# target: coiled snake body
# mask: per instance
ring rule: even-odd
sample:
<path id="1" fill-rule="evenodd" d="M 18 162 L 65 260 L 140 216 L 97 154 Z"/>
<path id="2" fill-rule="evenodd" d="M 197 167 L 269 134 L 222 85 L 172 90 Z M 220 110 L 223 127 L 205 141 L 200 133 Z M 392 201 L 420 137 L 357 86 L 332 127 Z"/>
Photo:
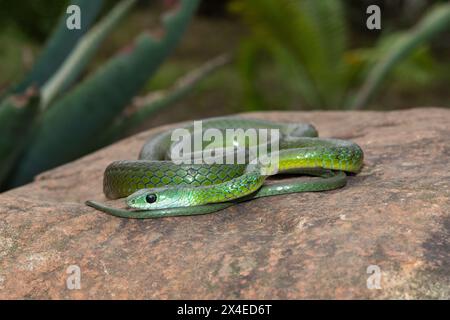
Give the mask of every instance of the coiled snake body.
<path id="1" fill-rule="evenodd" d="M 127 197 L 127 205 L 135 210 L 124 210 L 111 208 L 94 201 L 87 201 L 86 204 L 100 210 L 117 216 L 129 218 L 152 218 L 170 216 L 204 214 L 220 210 L 236 203 L 262 197 L 298 192 L 331 190 L 344 186 L 346 182 L 346 172 L 359 172 L 363 161 L 363 152 L 357 144 L 346 140 L 318 138 L 316 129 L 308 124 L 290 124 L 237 117 L 221 117 L 203 120 L 202 124 L 203 130 L 213 128 L 222 132 L 228 129 L 278 129 L 280 134 L 277 155 L 277 171 L 268 168 L 264 174 L 260 164 L 250 163 L 250 158 L 246 163 L 240 164 L 200 163 L 176 164 L 171 157 L 170 151 L 174 144 L 171 138 L 173 130 L 168 130 L 148 140 L 144 145 L 139 156 L 139 160 L 114 162 L 107 167 L 104 174 L 104 192 L 107 198 L 112 199 Z M 310 175 L 319 177 L 305 181 L 292 180 L 268 185 L 264 183 L 267 177 L 276 173 L 292 173 Z M 194 124 L 189 124 L 182 127 L 189 133 L 194 133 Z"/>

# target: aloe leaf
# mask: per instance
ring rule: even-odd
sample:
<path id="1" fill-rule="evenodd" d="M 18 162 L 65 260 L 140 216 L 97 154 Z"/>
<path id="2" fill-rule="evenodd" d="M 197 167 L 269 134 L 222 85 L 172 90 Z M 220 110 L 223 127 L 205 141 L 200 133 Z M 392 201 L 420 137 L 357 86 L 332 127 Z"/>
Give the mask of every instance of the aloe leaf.
<path id="1" fill-rule="evenodd" d="M 342 101 L 347 84 L 345 80 L 346 65 L 344 59 L 345 50 L 348 44 L 347 37 L 348 33 L 347 31 L 346 20 L 342 1 L 334 0 L 304 0 L 300 2 L 300 9 L 305 11 L 307 17 L 316 34 L 317 48 L 321 51 L 319 56 L 321 60 L 320 64 L 323 68 L 318 68 L 311 71 L 316 82 L 323 100 L 326 108 L 334 108 L 339 106 Z M 310 55 L 316 55 L 318 53 L 305 50 Z M 306 47 L 308 43 L 303 42 Z"/>
<path id="2" fill-rule="evenodd" d="M 335 106 L 342 100 L 344 84 L 343 80 L 345 64 L 342 56 L 346 45 L 346 37 L 345 20 L 341 1 L 333 0 L 302 0 L 241 0 L 235 2 L 235 10 L 241 13 L 252 29 L 253 37 L 267 44 L 269 54 L 280 64 L 286 63 L 286 68 L 296 68 L 297 78 L 309 83 L 301 85 L 299 92 L 304 101 L 310 107 L 321 107 L 325 108 Z M 304 88 L 308 88 L 308 97 L 303 97 Z M 289 61 L 279 59 L 282 55 L 290 57 Z M 281 80 L 289 82 L 290 78 Z M 270 48 L 279 47 L 275 50 Z"/>
<path id="3" fill-rule="evenodd" d="M 38 113 L 39 98 L 34 90 L 23 95 L 12 95 L 4 99 L 0 105 L 0 186 L 9 172 L 20 153 L 24 145 L 24 141 L 27 135 L 26 135 Z"/>
<path id="4" fill-rule="evenodd" d="M 94 139 L 103 133 L 123 110 L 134 96 L 138 93 L 179 41 L 198 5 L 199 0 L 183 0 L 177 10 L 164 17 L 165 35 L 160 39 L 156 39 L 146 33 L 139 37 L 130 51 L 123 53 L 112 59 L 91 76 L 78 85 L 48 108 L 31 134 L 30 144 L 18 165 L 15 173 L 9 180 L 9 186 L 16 186 L 30 181 L 36 174 L 70 161 L 95 150 L 96 144 Z"/>
<path id="5" fill-rule="evenodd" d="M 259 75 L 259 71 L 261 63 L 261 59 L 266 51 L 266 45 L 263 41 L 259 41 L 256 37 L 255 39 L 248 39 L 243 41 L 239 50 L 238 61 L 238 66 L 241 77 L 241 83 L 244 95 L 244 104 L 246 109 L 253 110 L 264 109 L 266 105 L 266 102 L 262 93 L 258 86 Z"/>
<path id="6" fill-rule="evenodd" d="M 137 110 L 128 117 L 124 119 L 122 128 L 125 132 L 131 128 L 140 126 L 152 114 L 180 100 L 190 93 L 198 84 L 218 68 L 228 63 L 230 59 L 229 55 L 225 54 L 217 57 L 205 63 L 198 68 L 191 71 L 176 81 L 173 87 L 167 90 L 149 93 L 147 96 L 136 99 Z"/>
<path id="7" fill-rule="evenodd" d="M 55 96 L 69 87 L 77 78 L 95 53 L 102 42 L 111 31 L 126 14 L 136 2 L 136 0 L 123 0 L 116 5 L 107 16 L 98 23 L 81 38 L 72 52 L 67 58 L 55 74 L 46 82 L 41 91 L 41 106 L 44 108 L 52 101 Z"/>
<path id="8" fill-rule="evenodd" d="M 227 54 L 223 54 L 208 61 L 198 68 L 191 71 L 177 80 L 175 84 L 170 89 L 152 92 L 143 97 L 134 98 L 133 105 L 128 109 L 132 109 L 130 113 L 126 109 L 124 115 L 120 116 L 97 140 L 97 148 L 102 147 L 124 137 L 134 129 L 138 128 L 153 114 L 158 111 L 176 103 L 193 91 L 196 86 L 213 72 L 230 61 L 230 56 Z"/>
<path id="9" fill-rule="evenodd" d="M 24 80 L 12 89 L 12 93 L 21 93 L 33 84 L 39 88 L 56 72 L 75 46 L 78 41 L 89 28 L 96 18 L 100 11 L 103 5 L 103 0 L 72 0 L 70 4 L 79 6 L 81 10 L 81 29 L 77 30 L 69 30 L 66 25 L 66 21 L 67 15 L 64 13 L 61 17 L 59 23 L 46 44 L 45 48 L 29 73 Z"/>
<path id="10" fill-rule="evenodd" d="M 437 5 L 427 13 L 425 17 L 414 27 L 400 36 L 391 46 L 384 56 L 371 68 L 365 82 L 356 95 L 350 106 L 351 109 L 360 109 L 364 108 L 380 87 L 383 82 L 397 65 L 403 59 L 413 53 L 413 51 L 423 44 L 430 40 L 433 36 L 449 27 L 450 23 L 450 4 Z"/>

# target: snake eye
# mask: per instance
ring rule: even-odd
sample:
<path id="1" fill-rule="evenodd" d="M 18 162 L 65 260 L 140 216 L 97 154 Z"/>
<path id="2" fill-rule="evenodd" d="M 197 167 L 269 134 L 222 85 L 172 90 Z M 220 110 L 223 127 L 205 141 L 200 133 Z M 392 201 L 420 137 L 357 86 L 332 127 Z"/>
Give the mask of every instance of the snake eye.
<path id="1" fill-rule="evenodd" d="M 157 198 L 158 197 L 154 194 L 148 194 L 146 197 L 146 202 L 148 203 L 152 203 L 156 202 Z"/>

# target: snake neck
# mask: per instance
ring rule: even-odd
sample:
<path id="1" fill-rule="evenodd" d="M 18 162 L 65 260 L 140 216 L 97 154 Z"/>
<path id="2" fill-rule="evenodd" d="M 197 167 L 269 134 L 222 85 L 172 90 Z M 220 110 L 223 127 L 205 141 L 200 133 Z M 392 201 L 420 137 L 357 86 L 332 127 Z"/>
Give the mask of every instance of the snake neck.
<path id="1" fill-rule="evenodd" d="M 246 171 L 240 176 L 226 182 L 220 183 L 215 185 L 192 188 L 183 188 L 181 193 L 186 195 L 189 200 L 188 202 L 192 205 L 201 205 L 211 203 L 216 203 L 229 201 L 251 194 L 259 189 L 263 184 L 267 176 L 261 174 L 261 166 L 257 165 L 248 165 Z"/>

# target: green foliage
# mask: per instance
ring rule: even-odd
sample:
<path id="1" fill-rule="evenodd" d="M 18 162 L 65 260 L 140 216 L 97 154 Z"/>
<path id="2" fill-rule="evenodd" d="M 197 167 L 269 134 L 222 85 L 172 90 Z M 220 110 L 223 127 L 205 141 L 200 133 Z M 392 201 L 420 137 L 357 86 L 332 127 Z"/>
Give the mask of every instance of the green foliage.
<path id="1" fill-rule="evenodd" d="M 61 42 L 61 30 L 57 29 L 48 44 L 38 64 L 46 68 L 45 77 L 39 77 L 40 103 L 33 103 L 33 108 L 23 108 L 19 110 L 40 110 L 40 114 L 18 117 L 11 112 L 11 97 L 7 98 L 0 107 L 0 123 L 15 123 L 14 129 L 8 132 L 19 132 L 23 138 L 23 143 L 17 143 L 17 147 L 7 160 L 10 165 L 13 161 L 17 164 L 12 168 L 8 165 L 8 176 L 4 187 L 18 186 L 31 180 L 36 174 L 77 158 L 92 151 L 106 143 L 104 132 L 112 132 L 113 139 L 106 141 L 110 142 L 125 135 L 125 127 L 129 127 L 128 120 L 138 124 L 155 111 L 170 104 L 188 93 L 199 80 L 213 69 L 209 69 L 199 77 L 183 86 L 177 86 L 158 101 L 138 109 L 135 115 L 129 114 L 123 119 L 124 109 L 141 90 L 178 43 L 198 5 L 199 0 L 182 0 L 178 9 L 164 16 L 164 35 L 160 38 L 155 38 L 147 33 L 143 33 L 136 39 L 131 48 L 118 54 L 76 86 L 65 92 L 74 79 L 80 74 L 96 50 L 101 40 L 107 35 L 120 19 L 136 1 L 132 0 L 123 0 L 98 23 L 92 28 L 84 30 L 84 35 L 61 45 L 66 46 L 63 62 L 52 64 L 52 56 L 63 57 L 60 53 L 53 50 L 55 43 Z M 36 83 L 36 77 L 28 77 L 24 83 Z M 7 163 L 0 157 L 0 165 Z M 0 184 L 5 177 L 4 173 L 0 178 Z M 120 122 L 125 125 L 116 126 Z"/>
<path id="2" fill-rule="evenodd" d="M 366 79 L 362 87 L 356 95 L 350 106 L 356 109 L 362 109 L 368 101 L 372 97 L 395 66 L 422 44 L 426 42 L 437 33 L 450 26 L 450 4 L 433 7 L 425 16 L 412 30 L 402 33 L 396 34 L 397 38 L 391 42 L 392 44 L 384 54 L 380 55 L 380 59 L 372 66 Z"/>
<path id="3" fill-rule="evenodd" d="M 136 0 L 127 0 L 121 2 L 100 22 L 85 35 L 78 42 L 64 62 L 51 78 L 47 81 L 42 89 L 42 101 L 41 103 L 44 108 L 54 99 L 56 95 L 68 88 L 77 78 L 91 59 L 105 38 L 119 22 L 122 18 L 136 2 Z"/>
<path id="4" fill-rule="evenodd" d="M 258 109 L 269 103 L 273 105 L 270 96 L 275 96 L 280 87 L 288 92 L 282 92 L 281 104 L 289 104 L 291 99 L 295 105 L 301 105 L 305 108 L 340 108 L 345 107 L 360 108 L 368 103 L 393 71 L 398 67 L 403 69 L 408 68 L 422 79 L 427 78 L 424 61 L 431 60 L 423 46 L 436 34 L 449 27 L 450 17 L 450 4 L 437 5 L 425 15 L 421 22 L 409 31 L 396 33 L 382 37 L 376 46 L 372 48 L 349 49 L 346 19 L 342 2 L 337 0 L 235 0 L 231 6 L 232 11 L 238 13 L 250 27 L 251 35 L 242 44 L 240 53 L 239 64 L 246 96 L 246 105 L 251 109 Z M 268 79 L 272 80 L 274 90 L 267 90 L 271 83 L 263 83 Z M 362 89 L 357 87 L 363 82 Z"/>
<path id="5" fill-rule="evenodd" d="M 41 41 L 52 31 L 63 9 L 67 7 L 67 1 L 57 0 L 45 0 L 45 4 L 41 1 L 31 0 L 12 1 L 10 0 L 0 0 L 0 29 L 11 27 L 15 28 L 21 34 L 26 38 L 36 41 Z"/>
<path id="6" fill-rule="evenodd" d="M 0 62 L 0 97 L 2 94 L 3 90 L 6 90 L 8 84 L 17 81 L 21 75 L 25 73 L 25 67 L 23 63 L 23 58 L 24 52 L 31 52 L 31 46 L 27 44 L 28 40 L 14 27 L 6 27 L 0 34 L 0 43 L 9 44 L 0 46 Z"/>
<path id="7" fill-rule="evenodd" d="M 218 68 L 228 63 L 230 57 L 227 55 L 221 55 L 207 62 L 199 68 L 192 71 L 177 80 L 175 84 L 169 89 L 152 92 L 147 96 L 137 99 L 132 107 L 134 112 L 125 112 L 117 118 L 114 124 L 110 126 L 108 130 L 104 132 L 99 140 L 101 144 L 100 147 L 118 139 L 125 132 L 130 132 L 133 128 L 137 128 L 155 112 L 175 103 L 188 95 L 197 84 Z"/>
<path id="8" fill-rule="evenodd" d="M 48 41 L 45 48 L 39 58 L 26 78 L 11 91 L 14 93 L 21 93 L 33 84 L 40 87 L 55 73 L 70 53 L 79 40 L 89 28 L 95 19 L 103 4 L 103 0 L 73 0 L 70 4 L 78 5 L 83 13 L 82 25 L 80 30 L 69 30 L 66 26 L 66 14 L 62 15 L 57 27 Z"/>
<path id="9" fill-rule="evenodd" d="M 0 105 L 0 182 L 3 181 L 13 166 L 16 158 L 22 150 L 24 146 L 24 138 L 34 120 L 38 113 L 39 99 L 36 93 L 32 92 L 28 94 L 20 96 L 11 96 L 3 100 Z"/>

